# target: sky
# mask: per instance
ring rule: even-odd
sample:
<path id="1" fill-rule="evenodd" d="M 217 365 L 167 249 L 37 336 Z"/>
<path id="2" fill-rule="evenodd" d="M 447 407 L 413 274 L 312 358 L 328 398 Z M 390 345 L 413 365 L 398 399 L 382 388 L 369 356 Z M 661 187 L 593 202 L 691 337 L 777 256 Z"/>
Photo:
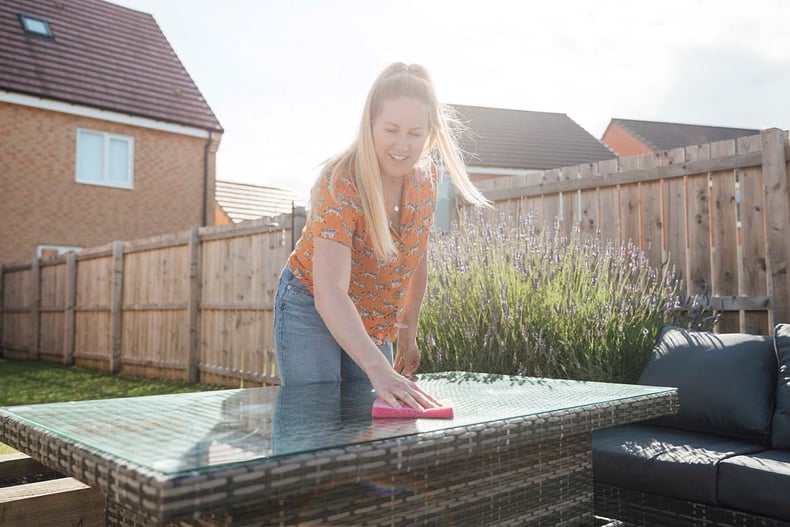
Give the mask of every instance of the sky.
<path id="1" fill-rule="evenodd" d="M 217 158 L 217 179 L 290 189 L 305 203 L 322 162 L 352 144 L 367 93 L 376 76 L 391 62 L 420 63 L 430 71 L 441 103 L 563 113 L 599 140 L 611 118 L 619 118 L 747 128 L 790 128 L 790 1 L 784 0 L 511 0 L 387 0 L 109 0 L 152 15 L 224 128 Z"/>

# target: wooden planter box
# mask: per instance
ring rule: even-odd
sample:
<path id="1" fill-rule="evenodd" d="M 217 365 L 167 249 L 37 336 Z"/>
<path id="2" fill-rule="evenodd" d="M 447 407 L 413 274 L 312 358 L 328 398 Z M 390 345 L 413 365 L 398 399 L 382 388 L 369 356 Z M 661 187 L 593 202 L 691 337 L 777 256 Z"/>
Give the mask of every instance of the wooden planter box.
<path id="1" fill-rule="evenodd" d="M 105 525 L 105 500 L 101 493 L 72 478 L 58 477 L 41 481 L 0 487 L 0 522 L 4 527 L 51 526 L 100 527 Z M 51 470 L 40 464 L 26 455 L 20 454 L 0 455 L 0 483 L 27 478 L 31 479 L 36 474 L 52 474 Z"/>

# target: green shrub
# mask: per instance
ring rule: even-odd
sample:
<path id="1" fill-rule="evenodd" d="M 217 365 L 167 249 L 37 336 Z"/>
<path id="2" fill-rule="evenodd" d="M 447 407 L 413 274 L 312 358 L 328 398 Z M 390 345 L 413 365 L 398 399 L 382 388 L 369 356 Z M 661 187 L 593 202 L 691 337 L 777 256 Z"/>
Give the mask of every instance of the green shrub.
<path id="1" fill-rule="evenodd" d="M 671 269 L 654 270 L 634 245 L 619 246 L 576 231 L 564 236 L 558 228 L 539 230 L 533 217 L 516 219 L 500 216 L 499 221 L 491 223 L 478 214 L 460 228 L 456 224 L 450 232 L 434 236 L 429 253 L 430 274 L 418 334 L 423 372 L 467 371 L 616 382 L 635 382 L 663 325 L 669 323 L 690 327 L 689 313 L 700 315 L 700 302 L 682 297 L 682 284 Z"/>

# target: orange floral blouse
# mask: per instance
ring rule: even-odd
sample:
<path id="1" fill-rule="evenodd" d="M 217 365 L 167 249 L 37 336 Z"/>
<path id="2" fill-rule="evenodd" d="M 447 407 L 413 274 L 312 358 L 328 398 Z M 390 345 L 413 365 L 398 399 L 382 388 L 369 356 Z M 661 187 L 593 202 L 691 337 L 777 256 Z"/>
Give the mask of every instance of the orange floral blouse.
<path id="1" fill-rule="evenodd" d="M 417 170 L 410 176 L 405 177 L 400 211 L 401 231 L 390 230 L 398 255 L 387 261 L 376 257 L 363 213 L 360 198 L 355 185 L 349 176 L 339 177 L 334 186 L 334 194 L 329 191 L 329 174 L 322 175 L 319 189 L 309 218 L 287 264 L 294 276 L 313 293 L 312 254 L 316 235 L 341 244 L 351 249 L 351 275 L 348 293 L 360 314 L 368 334 L 376 345 L 382 345 L 388 340 L 393 341 L 404 314 L 404 305 L 410 279 L 421 259 L 425 257 L 436 205 L 436 182 L 431 175 L 421 170 Z"/>

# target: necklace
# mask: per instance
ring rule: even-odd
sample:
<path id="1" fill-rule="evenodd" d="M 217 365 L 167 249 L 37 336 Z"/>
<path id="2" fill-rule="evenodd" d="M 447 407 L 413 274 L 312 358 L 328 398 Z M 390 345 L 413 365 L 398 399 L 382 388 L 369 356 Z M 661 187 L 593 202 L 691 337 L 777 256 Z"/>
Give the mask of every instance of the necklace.
<path id="1" fill-rule="evenodd" d="M 397 190 L 394 192 L 397 197 L 395 198 L 393 206 L 392 204 L 392 209 L 395 213 L 399 213 L 401 209 L 400 205 L 402 197 L 403 191 L 403 183 L 402 179 L 396 183 L 398 183 Z M 385 196 L 385 210 L 389 206 L 386 201 L 388 201 Z"/>

